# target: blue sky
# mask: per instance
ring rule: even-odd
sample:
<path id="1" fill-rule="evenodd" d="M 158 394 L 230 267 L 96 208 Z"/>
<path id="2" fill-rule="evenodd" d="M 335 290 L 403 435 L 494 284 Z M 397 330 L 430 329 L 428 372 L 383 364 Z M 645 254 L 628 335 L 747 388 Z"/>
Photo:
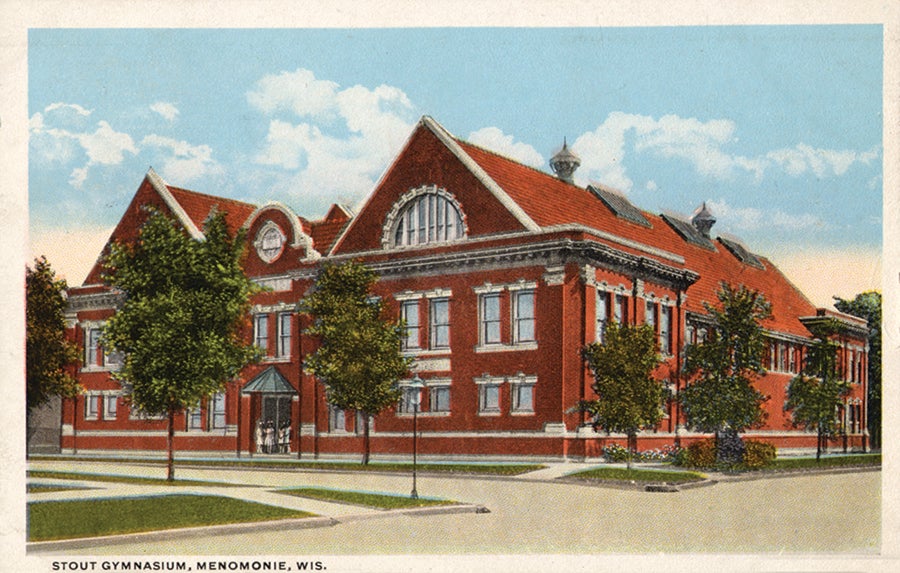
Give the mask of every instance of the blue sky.
<path id="1" fill-rule="evenodd" d="M 832 294 L 849 297 L 862 290 L 879 287 L 882 232 L 882 27 L 875 25 L 614 28 L 463 28 L 238 30 L 138 29 L 31 29 L 28 36 L 29 112 L 30 122 L 29 201 L 31 254 L 44 254 L 68 281 L 79 284 L 150 166 L 173 185 L 256 203 L 279 199 L 307 218 L 321 217 L 333 201 L 356 205 L 366 196 L 422 115 L 432 116 L 454 134 L 542 169 L 564 138 L 583 161 L 575 180 L 583 184 L 596 181 L 622 190 L 643 210 L 689 214 L 705 200 L 719 221 L 713 231 L 740 236 L 752 250 L 771 258 L 818 304 L 827 304 Z"/>

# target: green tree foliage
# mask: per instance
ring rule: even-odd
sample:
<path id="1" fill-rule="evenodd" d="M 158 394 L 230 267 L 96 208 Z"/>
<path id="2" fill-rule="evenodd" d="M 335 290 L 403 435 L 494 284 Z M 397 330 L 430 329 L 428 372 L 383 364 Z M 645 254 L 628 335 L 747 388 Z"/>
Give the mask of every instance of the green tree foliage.
<path id="1" fill-rule="evenodd" d="M 174 416 L 187 408 L 196 407 L 203 399 L 223 390 L 256 355 L 256 350 L 244 342 L 244 331 L 249 310 L 249 297 L 256 289 L 243 272 L 241 262 L 244 250 L 244 235 L 230 236 L 223 213 L 215 213 L 206 221 L 203 240 L 192 239 L 171 218 L 152 210 L 135 243 L 112 245 L 106 264 L 106 283 L 126 294 L 124 304 L 106 324 L 104 335 L 106 346 L 123 354 L 123 367 L 112 375 L 126 387 L 131 404 L 146 415 L 166 415 L 168 420 L 168 479 L 174 479 L 173 454 Z"/>
<path id="2" fill-rule="evenodd" d="M 824 440 L 835 434 L 838 426 L 835 413 L 840 401 L 850 390 L 850 384 L 841 380 L 838 370 L 837 359 L 838 344 L 832 338 L 838 331 L 838 324 L 832 320 L 810 327 L 815 339 L 809 348 L 803 371 L 792 379 L 787 389 L 787 395 L 784 409 L 791 413 L 793 426 L 817 432 L 817 461 L 821 456 Z"/>
<path id="3" fill-rule="evenodd" d="M 717 294 L 719 306 L 705 305 L 712 323 L 707 339 L 701 343 L 687 347 L 685 355 L 685 373 L 692 381 L 678 395 L 688 426 L 694 430 L 716 433 L 720 461 L 738 463 L 741 454 L 738 434 L 749 428 L 761 425 L 766 417 L 762 405 L 768 398 L 756 389 L 753 383 L 763 370 L 762 359 L 765 343 L 761 322 L 771 315 L 770 305 L 761 293 L 742 286 L 735 288 L 723 282 Z M 726 444 L 737 444 L 737 451 L 730 451 Z"/>
<path id="4" fill-rule="evenodd" d="M 881 448 L 882 375 L 881 370 L 882 346 L 881 334 L 882 326 L 882 296 L 880 292 L 874 291 L 869 291 L 858 294 L 853 300 L 847 300 L 836 298 L 835 306 L 838 310 L 868 320 L 869 340 L 868 367 L 867 424 L 872 447 Z"/>
<path id="5" fill-rule="evenodd" d="M 80 393 L 81 387 L 68 369 L 78 361 L 79 355 L 77 345 L 66 337 L 65 311 L 67 303 L 65 297 L 66 281 L 58 278 L 45 257 L 34 260 L 34 269 L 26 267 L 26 395 L 28 416 L 35 409 L 45 404 L 54 396 L 72 398 Z"/>
<path id="6" fill-rule="evenodd" d="M 608 327 L 603 343 L 591 343 L 582 350 L 583 357 L 594 376 L 593 389 L 597 396 L 595 400 L 579 402 L 578 409 L 593 415 L 595 425 L 610 433 L 625 433 L 629 440 L 628 468 L 631 468 L 631 455 L 638 431 L 656 426 L 662 418 L 664 402 L 667 396 L 666 390 L 661 382 L 651 375 L 660 362 L 654 330 L 649 325 L 629 326 L 613 322 Z"/>
<path id="7" fill-rule="evenodd" d="M 305 370 L 314 375 L 325 385 L 328 401 L 337 408 L 362 413 L 365 419 L 363 464 L 369 461 L 369 419 L 398 401 L 401 394 L 395 384 L 409 372 L 411 360 L 403 356 L 401 350 L 402 329 L 398 323 L 387 317 L 382 300 L 373 296 L 372 288 L 378 278 L 373 271 L 355 261 L 339 265 L 325 264 L 317 278 L 313 291 L 301 301 L 301 311 L 310 315 L 314 320 L 307 333 L 318 338 L 320 345 L 316 352 L 306 358 L 304 365 Z"/>

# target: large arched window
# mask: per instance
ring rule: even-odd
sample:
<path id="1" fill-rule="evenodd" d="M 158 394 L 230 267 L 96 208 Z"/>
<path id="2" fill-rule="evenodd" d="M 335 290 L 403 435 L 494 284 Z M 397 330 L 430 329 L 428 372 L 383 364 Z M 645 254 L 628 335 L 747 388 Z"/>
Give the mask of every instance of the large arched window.
<path id="1" fill-rule="evenodd" d="M 389 218 L 388 229 L 392 229 L 389 241 L 390 246 L 401 247 L 453 241 L 463 238 L 466 232 L 462 215 L 454 198 L 445 190 L 433 186 L 415 189 L 403 197 Z"/>

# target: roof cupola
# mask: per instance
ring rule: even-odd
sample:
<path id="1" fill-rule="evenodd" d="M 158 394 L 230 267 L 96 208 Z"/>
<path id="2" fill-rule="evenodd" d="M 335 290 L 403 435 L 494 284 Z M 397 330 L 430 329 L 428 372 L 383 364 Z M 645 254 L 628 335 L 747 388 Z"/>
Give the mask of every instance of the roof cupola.
<path id="1" fill-rule="evenodd" d="M 691 222 L 696 229 L 705 237 L 710 238 L 710 230 L 717 220 L 708 209 L 706 204 L 704 201 L 700 208 L 695 211 L 691 219 Z"/>
<path id="2" fill-rule="evenodd" d="M 558 178 L 569 183 L 574 183 L 573 175 L 581 163 L 580 158 L 570 150 L 568 148 L 564 137 L 564 144 L 561 150 L 554 155 L 550 160 L 550 166 L 556 174 Z"/>

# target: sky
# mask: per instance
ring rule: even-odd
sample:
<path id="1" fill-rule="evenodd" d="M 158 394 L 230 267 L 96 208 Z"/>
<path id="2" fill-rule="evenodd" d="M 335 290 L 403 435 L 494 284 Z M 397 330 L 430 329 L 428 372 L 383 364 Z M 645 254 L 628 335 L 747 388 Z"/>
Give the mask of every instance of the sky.
<path id="1" fill-rule="evenodd" d="M 689 215 L 704 201 L 718 220 L 712 233 L 740 237 L 752 251 L 768 257 L 818 306 L 830 306 L 832 295 L 850 298 L 862 291 L 881 288 L 883 124 L 883 31 L 880 25 L 584 27 L 572 28 L 36 29 L 28 30 L 29 234 L 31 257 L 43 254 L 70 284 L 80 284 L 151 166 L 171 185 L 259 204 L 276 199 L 309 219 L 323 217 L 332 202 L 358 206 L 369 194 L 422 115 L 430 115 L 454 135 L 549 172 L 548 160 L 565 140 L 582 161 L 575 180 L 582 185 L 596 181 L 624 192 L 635 205 L 650 212 Z"/>

